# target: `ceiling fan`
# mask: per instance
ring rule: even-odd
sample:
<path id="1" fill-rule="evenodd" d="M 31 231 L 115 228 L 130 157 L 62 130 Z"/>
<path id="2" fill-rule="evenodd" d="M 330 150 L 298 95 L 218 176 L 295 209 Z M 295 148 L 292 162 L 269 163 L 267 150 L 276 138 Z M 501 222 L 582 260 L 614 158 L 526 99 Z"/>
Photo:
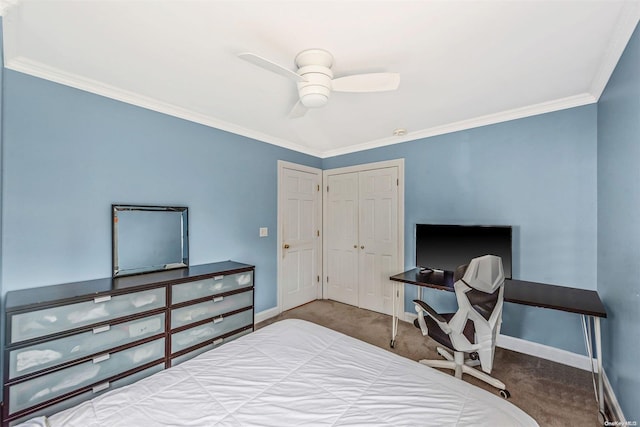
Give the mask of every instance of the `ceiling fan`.
<path id="1" fill-rule="evenodd" d="M 289 117 L 294 118 L 303 116 L 309 108 L 317 108 L 326 105 L 332 91 L 341 92 L 379 92 L 397 90 L 400 78 L 398 73 L 372 73 L 351 75 L 334 79 L 331 69 L 333 62 L 333 56 L 328 51 L 321 49 L 308 49 L 296 54 L 295 61 L 297 72 L 252 53 L 239 53 L 239 57 L 253 64 L 296 81 L 298 90 L 299 100 L 290 112 Z"/>

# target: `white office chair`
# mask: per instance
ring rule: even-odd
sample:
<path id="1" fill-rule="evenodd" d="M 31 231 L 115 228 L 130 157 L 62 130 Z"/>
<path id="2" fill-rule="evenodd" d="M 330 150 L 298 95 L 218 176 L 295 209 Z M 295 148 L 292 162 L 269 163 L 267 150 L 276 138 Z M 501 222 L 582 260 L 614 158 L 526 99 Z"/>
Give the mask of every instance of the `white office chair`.
<path id="1" fill-rule="evenodd" d="M 421 329 L 423 336 L 429 336 L 442 345 L 453 351 L 453 355 L 439 346 L 436 351 L 446 360 L 419 360 L 430 367 L 453 369 L 457 378 L 462 378 L 463 373 L 471 375 L 499 389 L 502 397 L 506 398 L 510 396 L 504 383 L 490 376 L 492 368 L 496 338 L 500 331 L 504 288 L 504 275 L 501 257 L 486 255 L 472 260 L 468 266 L 461 267 L 456 271 L 454 288 L 459 308 L 456 313 L 440 314 L 423 301 L 414 300 L 418 318 L 414 322 L 415 326 Z M 465 361 L 465 354 L 469 354 L 470 358 Z M 480 364 L 482 371 L 475 369 Z"/>

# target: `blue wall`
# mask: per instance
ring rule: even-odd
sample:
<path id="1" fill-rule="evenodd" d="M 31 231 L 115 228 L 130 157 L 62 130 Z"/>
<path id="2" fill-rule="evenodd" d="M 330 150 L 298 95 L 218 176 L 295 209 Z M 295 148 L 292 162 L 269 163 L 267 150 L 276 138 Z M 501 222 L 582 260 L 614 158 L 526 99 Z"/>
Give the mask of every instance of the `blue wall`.
<path id="1" fill-rule="evenodd" d="M 405 158 L 405 264 L 408 269 L 415 266 L 414 226 L 418 223 L 485 224 L 513 225 L 514 229 L 513 254 L 513 278 L 596 290 L 596 236 L 597 208 L 596 185 L 597 150 L 596 105 L 566 110 L 340 156 L 323 160 L 323 169 L 398 158 Z M 502 333 L 578 353 L 585 353 L 578 316 L 557 311 L 506 304 L 505 308 Z M 442 311 L 455 306 L 455 300 L 445 293 L 429 290 L 425 297 Z M 412 286 L 406 286 L 405 311 L 414 312 L 411 301 L 416 294 Z"/>
<path id="2" fill-rule="evenodd" d="M 3 291 L 108 276 L 110 272 L 110 203 L 172 204 L 190 206 L 190 261 L 194 264 L 232 258 L 257 265 L 256 311 L 276 307 L 276 237 L 258 238 L 258 227 L 265 226 L 276 231 L 276 160 L 282 159 L 325 169 L 404 156 L 406 177 L 406 266 L 414 265 L 413 224 L 420 222 L 507 224 L 515 226 L 514 277 L 594 289 L 596 256 L 596 106 L 583 107 L 327 159 L 311 157 L 18 73 L 5 70 L 3 237 Z M 508 305 L 506 312 L 503 333 L 577 352 L 583 352 L 576 316 L 550 311 Z M 437 292 L 432 298 L 446 304 L 449 300 Z"/>
<path id="3" fill-rule="evenodd" d="M 640 372 L 638 368 L 638 356 L 640 352 L 640 29 L 637 28 L 630 41 L 598 104 L 598 290 L 607 308 L 608 318 L 603 323 L 603 335 L 605 371 L 628 421 L 640 421 Z"/>
<path id="4" fill-rule="evenodd" d="M 110 209 L 112 203 L 189 206 L 190 264 L 196 264 L 231 259 L 256 265 L 256 313 L 276 306 L 277 163 L 280 159 L 316 167 L 321 165 L 320 159 L 165 115 L 5 69 L 4 103 L 3 224 L 3 256 L 2 293 L 17 289 L 111 276 L 111 246 Z M 259 227 L 269 227 L 271 232 L 268 238 L 259 238 Z"/>

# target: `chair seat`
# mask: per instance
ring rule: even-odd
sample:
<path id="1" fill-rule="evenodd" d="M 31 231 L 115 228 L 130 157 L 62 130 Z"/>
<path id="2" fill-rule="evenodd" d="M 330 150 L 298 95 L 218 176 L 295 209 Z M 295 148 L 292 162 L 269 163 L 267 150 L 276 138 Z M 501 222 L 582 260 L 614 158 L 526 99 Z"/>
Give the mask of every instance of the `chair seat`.
<path id="1" fill-rule="evenodd" d="M 429 336 L 440 344 L 453 351 L 456 351 L 448 334 L 443 331 L 435 320 L 429 316 L 424 316 L 428 331 Z M 473 323 L 471 320 L 467 320 L 463 333 L 466 338 L 472 343 L 475 343 L 475 328 Z M 456 313 L 446 313 L 440 315 L 446 320 L 447 324 Z M 419 321 L 416 318 L 413 325 L 420 329 Z"/>

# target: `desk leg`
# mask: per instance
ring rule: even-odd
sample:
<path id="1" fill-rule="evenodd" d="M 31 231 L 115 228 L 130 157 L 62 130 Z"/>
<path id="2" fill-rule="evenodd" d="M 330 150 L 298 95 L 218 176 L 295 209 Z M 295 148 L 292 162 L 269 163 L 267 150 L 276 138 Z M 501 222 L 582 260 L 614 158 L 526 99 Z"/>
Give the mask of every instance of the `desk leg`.
<path id="1" fill-rule="evenodd" d="M 598 404 L 598 418 L 600 423 L 604 424 L 605 420 L 604 407 L 603 369 L 600 318 L 597 316 L 590 316 L 583 314 L 582 317 L 583 331 L 584 331 L 588 355 L 591 365 L 592 371 L 595 370 L 593 363 L 593 359 L 594 355 L 592 349 L 592 341 L 595 337 L 595 355 L 597 366 L 597 383 L 594 381 L 595 396 Z M 593 324 L 593 335 L 591 328 Z"/>
<path id="2" fill-rule="evenodd" d="M 399 293 L 399 289 L 400 283 L 394 282 L 393 285 L 393 308 L 392 313 L 393 311 L 392 318 L 392 336 L 390 344 L 390 347 L 393 348 L 395 347 L 396 338 L 398 329 L 398 323 L 399 309 L 398 305 Z"/>
<path id="3" fill-rule="evenodd" d="M 604 418 L 604 402 L 603 379 L 603 367 L 602 356 L 601 339 L 600 318 L 596 316 L 593 316 L 594 321 L 596 352 L 598 371 L 598 395 L 599 411 Z"/>

